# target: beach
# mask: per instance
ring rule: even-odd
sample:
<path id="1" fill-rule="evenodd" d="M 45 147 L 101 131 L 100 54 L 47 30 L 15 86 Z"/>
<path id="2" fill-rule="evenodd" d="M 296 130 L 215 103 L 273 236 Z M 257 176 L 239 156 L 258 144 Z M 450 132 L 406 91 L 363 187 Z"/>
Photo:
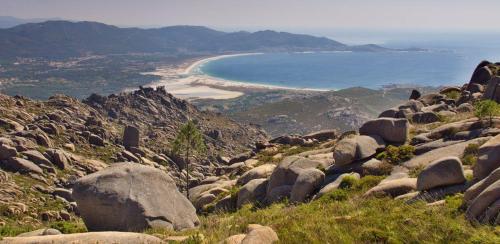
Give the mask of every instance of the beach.
<path id="1" fill-rule="evenodd" d="M 261 84 L 247 83 L 217 78 L 205 74 L 200 71 L 200 67 L 206 63 L 220 59 L 239 56 L 258 55 L 262 53 L 245 53 L 241 54 L 222 55 L 193 60 L 177 65 L 161 67 L 152 72 L 142 73 L 144 74 L 155 75 L 161 77 L 159 80 L 145 86 L 152 87 L 164 86 L 168 92 L 179 98 L 188 100 L 201 99 L 230 99 L 239 97 L 245 94 L 245 91 L 266 90 L 276 89 L 287 90 L 306 90 L 302 89 Z"/>

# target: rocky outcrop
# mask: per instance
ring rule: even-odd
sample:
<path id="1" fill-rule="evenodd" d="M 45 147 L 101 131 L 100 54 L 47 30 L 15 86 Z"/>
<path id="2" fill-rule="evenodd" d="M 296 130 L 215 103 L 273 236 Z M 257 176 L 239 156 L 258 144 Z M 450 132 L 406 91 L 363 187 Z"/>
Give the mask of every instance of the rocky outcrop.
<path id="1" fill-rule="evenodd" d="M 140 231 L 150 228 L 165 228 L 179 230 L 196 227 L 199 223 L 193 206 L 177 189 L 173 180 L 162 171 L 149 167 L 131 163 L 118 163 L 96 173 L 83 177 L 76 182 L 73 188 L 73 198 L 77 201 L 79 211 L 88 229 L 92 231 L 107 231 L 111 230 L 122 231 Z"/>
<path id="2" fill-rule="evenodd" d="M 123 144 L 126 148 L 135 147 L 139 147 L 139 143 L 140 135 L 139 130 L 137 127 L 128 125 L 130 126 L 128 126 L 125 127 L 123 135 Z"/>

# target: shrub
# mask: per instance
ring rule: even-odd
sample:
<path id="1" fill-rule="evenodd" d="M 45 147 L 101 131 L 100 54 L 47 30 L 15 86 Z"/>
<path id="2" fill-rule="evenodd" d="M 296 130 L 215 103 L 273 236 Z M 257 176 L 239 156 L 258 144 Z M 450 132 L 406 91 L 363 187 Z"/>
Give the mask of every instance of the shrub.
<path id="1" fill-rule="evenodd" d="M 475 164 L 477 161 L 477 159 L 479 151 L 479 147 L 481 147 L 477 144 L 474 143 L 470 144 L 465 148 L 462 158 L 461 159 L 461 160 L 464 165 L 475 165 Z"/>
<path id="2" fill-rule="evenodd" d="M 489 126 L 493 126 L 493 117 L 499 114 L 500 112 L 500 106 L 495 101 L 491 100 L 482 100 L 484 101 L 480 101 L 475 104 L 475 115 L 482 120 L 488 119 L 489 121 Z"/>
<path id="3" fill-rule="evenodd" d="M 410 145 L 403 145 L 398 147 L 390 145 L 386 147 L 385 151 L 377 155 L 377 159 L 382 160 L 384 160 L 392 164 L 399 164 L 414 157 L 414 155 L 415 147 Z"/>
<path id="4" fill-rule="evenodd" d="M 457 100 L 460 96 L 461 95 L 460 92 L 456 91 L 450 91 L 444 94 L 447 98 L 455 100 Z"/>
<path id="5" fill-rule="evenodd" d="M 339 186 L 339 188 L 343 189 L 347 189 L 353 187 L 356 183 L 358 180 L 359 179 L 351 175 L 348 175 L 343 178 Z"/>

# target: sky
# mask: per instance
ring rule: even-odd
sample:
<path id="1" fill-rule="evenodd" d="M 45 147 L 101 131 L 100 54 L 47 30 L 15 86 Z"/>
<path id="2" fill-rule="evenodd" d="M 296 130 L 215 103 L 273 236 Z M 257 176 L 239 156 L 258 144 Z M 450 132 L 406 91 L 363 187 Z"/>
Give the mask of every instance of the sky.
<path id="1" fill-rule="evenodd" d="M 12 16 L 22 18 L 59 18 L 71 20 L 91 20 L 121 26 L 153 27 L 175 25 L 202 25 L 222 29 L 244 29 L 248 30 L 265 29 L 361 29 L 451 31 L 473 30 L 480 31 L 499 31 L 497 27 L 500 22 L 500 0 L 494 0 L 0 0 L 0 16 Z"/>

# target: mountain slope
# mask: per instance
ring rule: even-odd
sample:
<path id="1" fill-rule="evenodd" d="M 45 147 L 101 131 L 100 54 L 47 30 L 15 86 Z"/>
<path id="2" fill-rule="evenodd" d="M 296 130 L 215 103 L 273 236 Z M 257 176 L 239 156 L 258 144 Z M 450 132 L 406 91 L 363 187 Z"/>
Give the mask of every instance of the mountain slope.
<path id="1" fill-rule="evenodd" d="M 213 30 L 205 27 L 195 26 L 174 26 L 154 29 L 124 28 L 93 22 L 46 21 L 48 22 L 24 24 L 7 29 L 0 29 L 0 58 L 29 57 L 63 58 L 94 54 L 104 55 L 109 54 L 140 53 L 149 53 L 160 52 L 180 55 L 184 54 L 214 54 L 232 52 L 285 51 L 332 51 L 336 50 L 373 51 L 386 50 L 376 45 L 362 47 L 358 46 L 351 47 L 333 40 L 318 37 L 266 30 L 252 33 L 248 32 L 237 32 L 229 33 Z"/>

